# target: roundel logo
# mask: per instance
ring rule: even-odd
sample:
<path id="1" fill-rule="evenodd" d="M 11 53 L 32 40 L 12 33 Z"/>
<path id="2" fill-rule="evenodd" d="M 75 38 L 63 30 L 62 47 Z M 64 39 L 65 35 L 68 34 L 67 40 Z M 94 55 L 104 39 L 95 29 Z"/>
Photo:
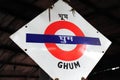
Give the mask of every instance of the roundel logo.
<path id="1" fill-rule="evenodd" d="M 55 22 L 54 22 L 48 26 L 44 33 L 45 34 L 40 34 L 26 33 L 26 42 L 29 43 L 43 43 L 47 46 L 46 47 L 51 54 L 58 59 L 66 61 L 72 61 L 80 58 L 83 54 L 86 49 L 86 45 L 101 45 L 99 38 L 91 37 L 85 37 L 84 33 L 81 31 L 79 27 L 72 23 L 67 21 L 57 21 Z M 77 46 L 73 49 L 68 51 L 67 50 L 63 50 L 56 45 L 57 44 L 74 44 Z M 55 35 L 55 34 L 58 30 L 62 30 L 60 29 L 66 29 L 74 33 L 75 35 L 76 36 L 66 35 Z M 66 40 L 66 42 L 62 42 L 60 38 L 62 36 L 67 37 Z M 70 37 L 72 37 L 71 41 L 70 38 Z"/>
<path id="2" fill-rule="evenodd" d="M 48 50 L 52 55 L 58 59 L 66 61 L 70 61 L 75 60 L 81 57 L 83 54 L 86 48 L 86 45 L 84 44 L 76 44 L 76 46 L 73 50 L 67 51 L 61 49 L 54 43 L 45 43 L 46 46 Z M 72 31 L 75 35 L 76 36 L 80 36 L 84 37 L 84 33 L 74 24 L 70 22 L 66 21 L 55 21 L 57 22 L 53 22 L 53 23 L 49 25 L 45 31 L 45 35 L 55 35 L 56 32 L 61 29 L 66 29 Z"/>

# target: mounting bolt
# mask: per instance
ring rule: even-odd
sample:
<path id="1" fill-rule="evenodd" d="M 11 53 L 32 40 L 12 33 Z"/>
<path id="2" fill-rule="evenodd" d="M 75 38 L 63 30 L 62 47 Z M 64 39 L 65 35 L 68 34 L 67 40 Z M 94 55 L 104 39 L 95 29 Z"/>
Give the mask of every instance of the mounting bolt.
<path id="1" fill-rule="evenodd" d="M 103 50 L 102 53 L 105 53 Z"/>
<path id="2" fill-rule="evenodd" d="M 26 29 L 28 26 L 25 26 Z"/>
<path id="3" fill-rule="evenodd" d="M 24 50 L 27 51 L 27 49 Z"/>

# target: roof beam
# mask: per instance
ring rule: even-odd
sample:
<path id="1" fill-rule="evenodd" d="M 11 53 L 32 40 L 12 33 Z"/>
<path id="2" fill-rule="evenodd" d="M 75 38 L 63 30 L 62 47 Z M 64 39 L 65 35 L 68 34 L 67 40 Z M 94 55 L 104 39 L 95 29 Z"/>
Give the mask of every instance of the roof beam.
<path id="1" fill-rule="evenodd" d="M 39 76 L 35 76 L 29 75 L 31 76 L 25 75 L 1 75 L 0 73 L 0 78 L 39 78 Z"/>
<path id="2" fill-rule="evenodd" d="M 40 68 L 38 65 L 34 65 L 30 64 L 20 63 L 10 62 L 0 61 L 0 64 L 9 65 L 22 66 L 29 67 Z"/>
<path id="3" fill-rule="evenodd" d="M 83 3 L 89 7 L 93 8 L 95 11 L 94 13 L 100 14 L 104 15 L 113 20 L 119 23 L 120 19 L 114 16 L 109 13 L 110 9 L 109 11 L 108 8 L 103 8 L 105 9 L 101 8 L 100 8 L 93 4 L 92 2 L 83 0 L 78 0 Z M 113 9 L 117 7 L 120 7 L 118 6 L 114 7 L 113 8 Z"/>
<path id="4" fill-rule="evenodd" d="M 7 13 L 11 14 L 15 16 L 26 20 L 30 20 L 37 16 L 37 15 L 43 11 L 45 10 L 43 9 L 38 7 L 31 4 L 25 3 L 22 4 L 22 2 L 18 2 L 13 0 L 0 0 L 0 5 L 1 3 L 0 7 L 0 10 Z"/>

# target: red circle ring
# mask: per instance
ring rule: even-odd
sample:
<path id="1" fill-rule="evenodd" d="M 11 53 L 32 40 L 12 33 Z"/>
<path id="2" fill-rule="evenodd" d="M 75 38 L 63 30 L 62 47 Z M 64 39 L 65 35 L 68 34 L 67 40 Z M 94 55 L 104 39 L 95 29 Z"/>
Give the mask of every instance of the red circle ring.
<path id="1" fill-rule="evenodd" d="M 81 44 L 77 44 L 77 45 L 74 49 L 69 51 L 65 51 L 59 48 L 56 44 L 50 43 L 45 43 L 46 46 L 48 50 L 52 55 L 58 59 L 66 61 L 72 61 L 77 59 L 81 57 L 83 54 L 86 48 L 86 45 Z M 49 25 L 45 31 L 45 34 L 50 35 L 55 35 L 55 32 L 58 30 L 63 29 L 67 29 L 73 32 L 75 32 L 73 33 L 77 36 L 83 36 L 84 38 L 84 35 L 82 31 L 74 24 L 70 22 L 66 21 L 57 21 Z"/>

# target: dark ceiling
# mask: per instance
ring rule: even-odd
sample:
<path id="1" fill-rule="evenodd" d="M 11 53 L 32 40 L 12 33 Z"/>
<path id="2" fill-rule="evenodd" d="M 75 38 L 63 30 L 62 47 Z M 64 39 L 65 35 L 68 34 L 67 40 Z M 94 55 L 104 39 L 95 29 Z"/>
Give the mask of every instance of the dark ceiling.
<path id="1" fill-rule="evenodd" d="M 16 45 L 9 38 L 10 35 L 16 31 L 35 17 L 53 4 L 58 0 L 0 0 L 0 80 L 51 80 L 51 78 L 28 56 Z M 120 80 L 120 32 L 120 0 L 63 0 L 65 1 L 77 11 L 90 23 L 103 34 L 109 39 L 112 41 L 112 44 L 103 57 L 93 70 L 88 77 L 88 80 Z"/>

